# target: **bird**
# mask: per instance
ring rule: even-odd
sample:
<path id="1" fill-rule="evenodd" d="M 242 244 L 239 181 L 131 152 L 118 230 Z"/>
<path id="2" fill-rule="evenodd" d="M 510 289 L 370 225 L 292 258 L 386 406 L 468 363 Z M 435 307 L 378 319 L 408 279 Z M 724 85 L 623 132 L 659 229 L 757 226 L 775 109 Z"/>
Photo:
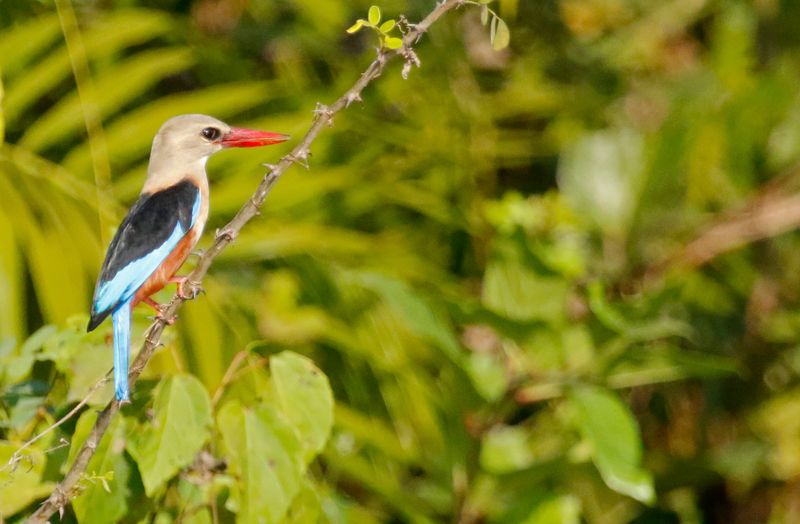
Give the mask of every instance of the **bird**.
<path id="1" fill-rule="evenodd" d="M 148 304 L 161 314 L 163 308 L 150 297 L 169 283 L 177 283 L 177 292 L 183 298 L 190 298 L 185 292 L 186 277 L 175 277 L 176 273 L 197 243 L 203 231 L 209 213 L 209 186 L 205 168 L 208 158 L 223 149 L 233 147 L 256 147 L 280 143 L 289 139 L 289 135 L 233 127 L 213 117 L 200 114 L 187 114 L 173 117 L 165 122 L 155 136 L 152 145 L 146 179 L 138 199 L 129 210 L 110 243 L 95 287 L 87 331 L 95 330 L 110 314 L 113 326 L 114 373 L 115 395 L 118 402 L 129 402 L 128 367 L 132 307 L 141 302 Z"/>

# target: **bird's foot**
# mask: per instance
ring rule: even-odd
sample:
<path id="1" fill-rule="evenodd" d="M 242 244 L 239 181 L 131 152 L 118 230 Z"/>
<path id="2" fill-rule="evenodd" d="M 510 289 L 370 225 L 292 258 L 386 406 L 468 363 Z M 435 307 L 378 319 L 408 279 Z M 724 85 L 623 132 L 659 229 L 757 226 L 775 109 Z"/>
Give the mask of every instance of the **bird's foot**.
<path id="1" fill-rule="evenodd" d="M 205 292 L 200 283 L 196 281 L 189 280 L 185 275 L 184 277 L 171 277 L 170 282 L 177 284 L 177 293 L 180 298 L 184 300 L 191 300 L 195 298 L 199 295 Z"/>
<path id="2" fill-rule="evenodd" d="M 165 315 L 166 306 L 162 305 L 158 303 L 150 297 L 146 297 L 141 301 L 143 302 L 151 307 L 156 311 L 156 315 L 150 318 L 154 320 L 158 320 L 163 322 L 170 326 L 174 324 L 178 317 L 176 315 L 171 318 L 167 318 Z"/>

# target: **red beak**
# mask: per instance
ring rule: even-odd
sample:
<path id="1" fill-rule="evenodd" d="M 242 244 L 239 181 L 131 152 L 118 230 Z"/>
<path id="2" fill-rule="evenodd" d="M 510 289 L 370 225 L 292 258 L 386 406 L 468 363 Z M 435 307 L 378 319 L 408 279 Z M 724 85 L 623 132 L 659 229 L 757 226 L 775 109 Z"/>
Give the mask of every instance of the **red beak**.
<path id="1" fill-rule="evenodd" d="M 230 132 L 223 136 L 221 142 L 224 147 L 257 147 L 280 143 L 290 139 L 289 135 L 241 128 L 231 128 Z"/>

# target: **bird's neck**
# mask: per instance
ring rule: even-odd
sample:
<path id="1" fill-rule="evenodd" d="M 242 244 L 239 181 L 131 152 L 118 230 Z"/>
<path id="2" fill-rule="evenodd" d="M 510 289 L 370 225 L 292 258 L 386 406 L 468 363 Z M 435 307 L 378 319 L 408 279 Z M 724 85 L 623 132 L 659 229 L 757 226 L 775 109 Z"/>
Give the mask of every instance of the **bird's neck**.
<path id="1" fill-rule="evenodd" d="M 170 157 L 164 158 L 154 163 L 152 159 L 148 168 L 148 175 L 141 193 L 147 193 L 151 194 L 165 189 L 175 185 L 184 180 L 188 179 L 195 183 L 201 190 L 202 194 L 207 194 L 208 188 L 208 183 L 205 168 L 207 157 L 203 157 L 191 162 L 174 162 Z"/>

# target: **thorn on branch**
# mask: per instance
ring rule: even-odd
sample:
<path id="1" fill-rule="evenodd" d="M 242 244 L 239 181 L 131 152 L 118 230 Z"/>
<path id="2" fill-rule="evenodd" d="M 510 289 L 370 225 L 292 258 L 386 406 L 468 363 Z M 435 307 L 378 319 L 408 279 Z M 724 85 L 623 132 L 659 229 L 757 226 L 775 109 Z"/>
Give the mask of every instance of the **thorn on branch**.
<path id="1" fill-rule="evenodd" d="M 363 101 L 359 92 L 349 92 L 346 96 L 346 107 L 348 107 L 354 102 L 361 102 Z"/>

